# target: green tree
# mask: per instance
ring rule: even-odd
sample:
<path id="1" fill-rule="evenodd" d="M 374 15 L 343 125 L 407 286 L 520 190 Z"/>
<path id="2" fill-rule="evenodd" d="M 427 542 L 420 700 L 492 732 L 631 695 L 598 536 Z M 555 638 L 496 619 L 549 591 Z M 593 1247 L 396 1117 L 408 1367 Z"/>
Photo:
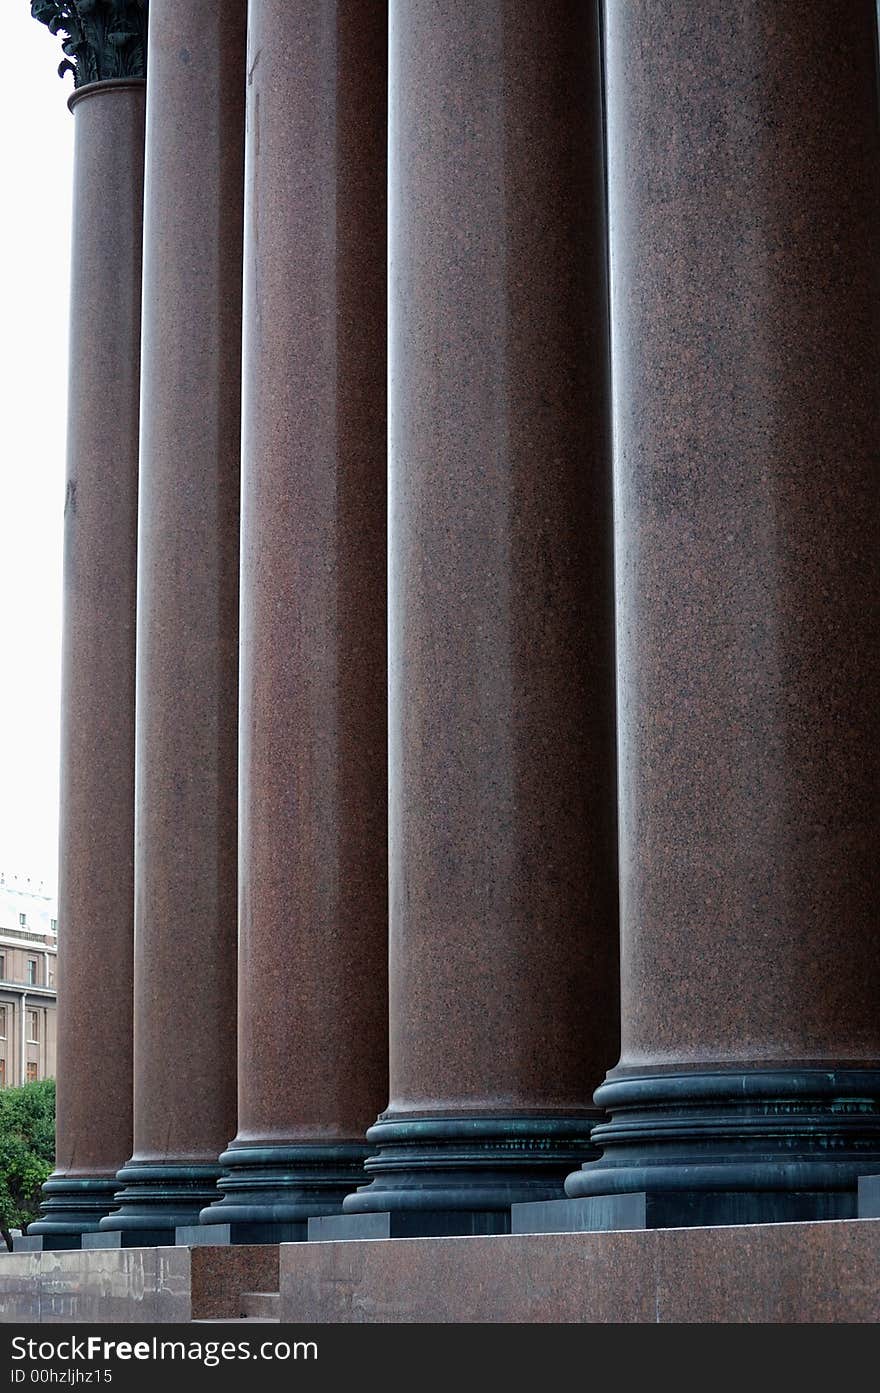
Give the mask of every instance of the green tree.
<path id="1" fill-rule="evenodd" d="M 0 1234 L 11 1248 L 9 1230 L 14 1227 L 26 1228 L 28 1223 L 37 1218 L 41 1186 L 52 1170 L 54 1162 L 55 1081 L 47 1079 L 19 1086 L 0 1089 Z"/>

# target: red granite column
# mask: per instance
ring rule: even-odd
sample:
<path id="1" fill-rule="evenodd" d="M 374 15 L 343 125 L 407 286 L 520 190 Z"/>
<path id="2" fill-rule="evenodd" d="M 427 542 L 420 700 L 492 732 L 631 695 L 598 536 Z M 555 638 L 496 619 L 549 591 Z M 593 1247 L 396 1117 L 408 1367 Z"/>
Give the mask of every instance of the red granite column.
<path id="1" fill-rule="evenodd" d="M 568 1181 L 572 1196 L 646 1191 L 649 1223 L 735 1222 L 853 1215 L 858 1172 L 880 1170 L 880 957 L 877 952 L 878 844 L 878 447 L 880 436 L 880 157 L 874 0 L 830 0 L 822 5 L 659 1 L 649 6 L 607 5 L 607 66 L 618 553 L 623 1048 L 620 1062 L 596 1096 L 613 1117 L 593 1135 L 606 1154 Z"/>
<path id="2" fill-rule="evenodd" d="M 560 0 L 509 5 L 502 0 L 397 0 L 390 12 L 389 207 L 389 635 L 391 1100 L 368 1137 L 378 1151 L 366 1164 L 372 1184 L 345 1199 L 345 1212 L 409 1211 L 414 1230 L 505 1228 L 511 1201 L 559 1196 L 571 1158 L 590 1154 L 591 1091 L 613 1057 L 617 1037 L 610 482 L 598 19 L 594 6 Z"/>
<path id="3" fill-rule="evenodd" d="M 167 1241 L 175 1225 L 195 1221 L 202 1206 L 216 1193 L 217 1157 L 235 1127 L 236 846 L 240 333 L 246 6 L 243 0 L 154 0 L 150 7 L 146 154 L 136 761 L 134 1155 L 120 1174 L 122 1207 L 101 1228 L 123 1232 L 123 1241 Z"/>
<path id="4" fill-rule="evenodd" d="M 112 1206 L 116 1172 L 131 1150 L 135 619 L 140 325 L 144 139 L 144 83 L 134 79 L 94 82 L 80 87 L 70 99 L 75 125 L 69 409 L 65 518 L 60 837 L 58 1052 L 56 1169 L 44 1187 L 43 1219 L 29 1226 L 29 1235 L 43 1235 L 43 1247 L 74 1247 Z M 96 1010 L 96 983 L 107 983 Z"/>
<path id="5" fill-rule="evenodd" d="M 239 1058 L 239 1132 L 222 1159 L 224 1199 L 202 1213 L 202 1224 L 231 1224 L 234 1240 L 305 1238 L 308 1215 L 332 1213 L 363 1176 L 364 1132 L 387 1097 L 387 911 L 385 277 L 385 217 L 387 22 L 384 4 L 313 0 L 290 7 L 288 0 L 251 0 L 249 21 L 244 308 L 242 502 Z"/>

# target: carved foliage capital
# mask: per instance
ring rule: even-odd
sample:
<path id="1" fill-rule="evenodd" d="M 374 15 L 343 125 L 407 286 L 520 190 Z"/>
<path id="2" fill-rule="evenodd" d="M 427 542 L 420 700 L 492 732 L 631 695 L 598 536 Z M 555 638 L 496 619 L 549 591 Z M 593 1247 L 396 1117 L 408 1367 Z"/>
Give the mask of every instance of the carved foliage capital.
<path id="1" fill-rule="evenodd" d="M 147 0 L 30 0 L 33 18 L 47 25 L 52 33 L 63 37 L 62 48 L 66 56 L 59 68 L 59 75 L 72 71 L 76 88 L 92 82 L 122 78 L 143 78 L 146 72 Z"/>

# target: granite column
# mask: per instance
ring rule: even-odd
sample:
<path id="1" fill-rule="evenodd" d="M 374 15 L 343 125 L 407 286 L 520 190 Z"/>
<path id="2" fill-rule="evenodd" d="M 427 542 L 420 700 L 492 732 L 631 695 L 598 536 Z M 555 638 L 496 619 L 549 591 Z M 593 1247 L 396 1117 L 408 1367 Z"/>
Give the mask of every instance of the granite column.
<path id="1" fill-rule="evenodd" d="M 137 669 L 135 854 L 134 1153 L 119 1175 L 121 1208 L 101 1224 L 124 1243 L 169 1242 L 177 1225 L 196 1222 L 199 1211 L 216 1193 L 217 1157 L 235 1126 L 236 841 L 241 285 L 246 8 L 244 0 L 154 0 L 150 6 L 145 194 Z"/>
<path id="2" fill-rule="evenodd" d="M 250 0 L 244 266 L 241 637 L 238 1134 L 223 1157 L 222 1200 L 201 1214 L 213 1234 L 222 1223 L 233 1241 L 305 1238 L 308 1216 L 333 1213 L 363 1177 L 364 1132 L 387 1097 L 387 929 L 385 227 L 387 19 L 384 4 L 310 0 L 291 9 L 288 0 Z"/>
<path id="3" fill-rule="evenodd" d="M 593 1135 L 605 1155 L 568 1179 L 572 1197 L 641 1196 L 643 1223 L 672 1226 L 853 1216 L 857 1175 L 880 1170 L 880 956 L 877 951 L 878 825 L 878 441 L 880 437 L 880 161 L 875 0 L 831 0 L 821 5 L 667 1 L 641 7 L 613 1 L 606 6 L 618 594 L 623 1026 L 621 1059 L 595 1097 L 612 1115 Z"/>
<path id="4" fill-rule="evenodd" d="M 64 537 L 59 919 L 58 1072 L 55 1170 L 44 1187 L 43 1218 L 29 1226 L 28 1237 L 41 1235 L 43 1248 L 76 1247 L 113 1205 L 116 1172 L 131 1150 L 132 1133 L 132 997 L 134 806 L 135 616 L 137 528 L 139 379 L 144 142 L 143 48 L 132 42 L 124 53 L 80 48 L 75 72 L 78 85 L 69 102 L 75 121 L 69 411 Z"/>
<path id="5" fill-rule="evenodd" d="M 559 1196 L 571 1158 L 589 1156 L 593 1088 L 613 1056 L 617 1037 L 610 479 L 604 210 L 597 8 L 592 4 L 397 0 L 390 8 L 389 208 L 389 681 L 390 1103 L 369 1134 L 368 1185 L 345 1199 L 345 1214 L 361 1216 L 364 1232 L 419 1232 L 474 1232 L 506 1229 L 511 1201 Z"/>

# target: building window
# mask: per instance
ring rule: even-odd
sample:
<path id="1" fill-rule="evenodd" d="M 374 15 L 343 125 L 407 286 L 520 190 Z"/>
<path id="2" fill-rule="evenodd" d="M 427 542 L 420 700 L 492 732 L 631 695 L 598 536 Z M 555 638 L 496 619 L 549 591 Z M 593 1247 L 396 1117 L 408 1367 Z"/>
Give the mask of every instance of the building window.
<path id="1" fill-rule="evenodd" d="M 36 1010 L 28 1010 L 28 1043 L 39 1044 L 39 1012 Z"/>
<path id="2" fill-rule="evenodd" d="M 27 917 L 26 913 L 19 913 L 19 925 L 22 927 L 26 927 L 27 923 Z"/>
<path id="3" fill-rule="evenodd" d="M 0 1038 L 5 1039 L 7 1036 L 7 1007 L 4 1005 L 0 1007 Z"/>
<path id="4" fill-rule="evenodd" d="M 0 979 L 5 980 L 6 974 L 5 954 L 0 954 Z"/>
<path id="5" fill-rule="evenodd" d="M 6 1063 L 5 1059 L 0 1059 L 0 1087 L 6 1087 Z"/>
<path id="6" fill-rule="evenodd" d="M 27 961 L 27 985 L 35 985 L 37 982 L 37 963 L 35 959 L 29 958 Z"/>
<path id="7" fill-rule="evenodd" d="M 57 933 L 57 919 L 50 919 L 50 928 L 52 933 Z"/>
<path id="8" fill-rule="evenodd" d="M 27 1081 L 30 1082 L 37 1081 L 38 1077 L 38 1065 L 34 1062 L 28 1062 L 27 1067 Z"/>

